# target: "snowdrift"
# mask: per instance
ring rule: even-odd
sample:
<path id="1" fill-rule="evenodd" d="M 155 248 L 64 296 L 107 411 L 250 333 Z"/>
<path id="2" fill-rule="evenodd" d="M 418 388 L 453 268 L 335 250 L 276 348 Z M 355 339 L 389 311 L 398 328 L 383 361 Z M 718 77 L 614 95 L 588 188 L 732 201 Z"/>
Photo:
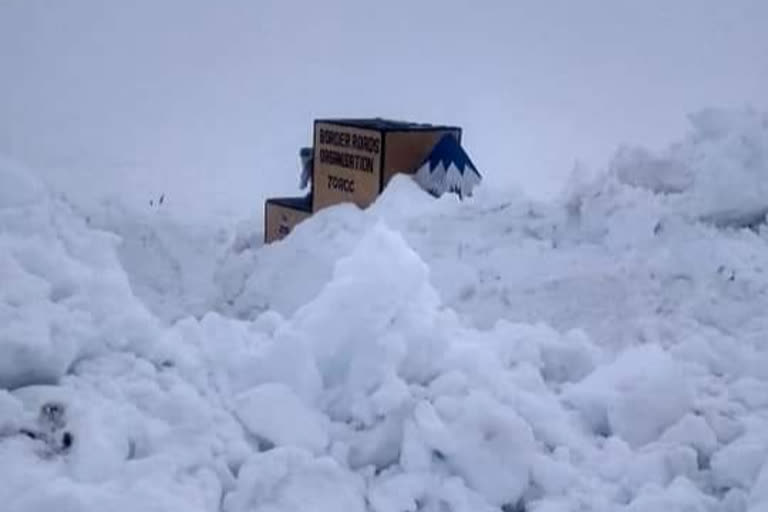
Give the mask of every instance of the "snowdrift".
<path id="1" fill-rule="evenodd" d="M 153 317 L 133 295 L 127 276 L 119 264 L 115 251 L 116 238 L 110 234 L 91 229 L 85 220 L 74 216 L 65 203 L 53 199 L 39 182 L 19 167 L 10 163 L 0 162 L 0 280 L 0 375 L 0 385 L 11 388 L 33 383 L 53 383 L 63 376 L 76 360 L 107 351 L 124 349 L 147 355 L 153 350 L 160 332 Z"/>
<path id="2" fill-rule="evenodd" d="M 754 111 L 708 111 L 692 116 L 693 133 L 661 154 L 622 148 L 608 171 L 588 181 L 575 176 L 560 202 L 538 205 L 515 193 L 479 191 L 461 205 L 448 196 L 434 201 L 407 179 L 396 178 L 377 204 L 364 212 L 344 205 L 326 210 L 299 225 L 288 239 L 263 248 L 247 230 L 197 228 L 120 209 L 80 212 L 52 194 L 19 165 L 0 163 L 0 500 L 8 511 L 135 511 L 447 511 L 760 511 L 768 507 L 768 292 L 765 215 L 768 200 L 768 117 Z M 41 405 L 62 404 L 64 415 L 53 428 Z"/>

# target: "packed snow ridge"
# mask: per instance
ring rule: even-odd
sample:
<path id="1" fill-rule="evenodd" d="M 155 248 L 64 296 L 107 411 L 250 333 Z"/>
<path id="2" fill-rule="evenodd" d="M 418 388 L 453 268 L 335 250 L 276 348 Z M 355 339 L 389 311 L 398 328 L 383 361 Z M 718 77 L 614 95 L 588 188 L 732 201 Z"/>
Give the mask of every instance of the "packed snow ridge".
<path id="1" fill-rule="evenodd" d="M 660 154 L 634 148 L 621 148 L 609 169 L 592 180 L 575 175 L 561 201 L 540 205 L 512 192 L 480 190 L 470 200 L 432 199 L 405 176 L 394 180 L 377 204 L 364 211 L 348 205 L 329 208 L 301 224 L 288 239 L 264 248 L 250 222 L 236 229 L 195 228 L 151 212 L 134 212 L 112 203 L 85 211 L 56 195 L 21 166 L 0 160 L 0 501 L 7 512 L 155 511 L 294 512 L 310 510 L 342 512 L 615 511 L 755 512 L 768 510 L 768 176 L 768 115 L 756 112 L 707 110 L 691 117 L 692 132 Z"/>

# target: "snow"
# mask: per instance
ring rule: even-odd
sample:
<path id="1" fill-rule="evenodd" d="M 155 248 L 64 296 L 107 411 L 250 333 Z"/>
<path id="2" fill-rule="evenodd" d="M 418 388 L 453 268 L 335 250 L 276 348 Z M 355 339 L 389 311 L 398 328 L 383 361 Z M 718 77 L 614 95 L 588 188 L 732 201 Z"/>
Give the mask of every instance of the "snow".
<path id="1" fill-rule="evenodd" d="M 660 510 L 675 510 L 695 512 L 707 512 L 715 509 L 717 503 L 714 499 L 702 495 L 700 491 L 688 480 L 684 478 L 680 478 L 671 483 L 667 488 L 650 487 L 645 494 L 626 507 L 627 512 L 650 512 Z"/>
<path id="2" fill-rule="evenodd" d="M 236 398 L 235 406 L 238 415 L 248 432 L 276 446 L 291 446 L 303 448 L 312 453 L 320 454 L 327 448 L 329 440 L 324 417 L 304 404 L 298 396 L 287 385 L 276 383 L 268 383 L 260 385 Z"/>
<path id="3" fill-rule="evenodd" d="M 669 199 L 690 214 L 721 226 L 749 224 L 762 221 L 768 211 L 764 200 L 768 185 L 765 174 L 765 167 L 768 136 L 766 128 L 768 115 L 749 109 L 733 111 L 705 109 L 689 116 L 694 129 L 683 143 L 672 146 L 660 155 L 654 155 L 641 148 L 626 148 L 618 154 L 614 162 L 614 171 L 619 180 L 630 185 L 679 196 Z"/>
<path id="4" fill-rule="evenodd" d="M 749 498 L 751 505 L 750 512 L 760 510 L 767 506 L 768 506 L 768 463 L 764 462 L 760 473 L 750 493 Z"/>
<path id="5" fill-rule="evenodd" d="M 19 164 L 0 161 L 0 483 L 3 511 L 38 512 L 56 506 L 63 510 L 279 512 L 304 509 L 389 512 L 475 511 L 666 510 L 755 512 L 768 506 L 768 384 L 766 229 L 759 214 L 768 207 L 768 117 L 755 111 L 708 111 L 692 116 L 692 132 L 665 150 L 621 149 L 608 170 L 590 181 L 575 176 L 560 200 L 541 205 L 514 191 L 476 190 L 472 198 L 428 197 L 410 177 L 395 177 L 379 201 L 364 212 L 346 204 L 325 210 L 299 225 L 285 241 L 263 247 L 257 222 L 191 224 L 165 215 L 161 206 L 140 212 L 110 200 L 99 205 L 72 205 Z"/>
<path id="6" fill-rule="evenodd" d="M 723 488 L 731 488 L 736 487 L 744 489 L 752 488 L 764 463 L 768 457 L 768 447 L 764 439 L 757 439 L 744 436 L 714 453 L 711 463 L 714 483 Z"/>
<path id="7" fill-rule="evenodd" d="M 663 443 L 667 443 L 690 446 L 696 450 L 700 458 L 709 459 L 718 447 L 718 441 L 712 429 L 704 418 L 698 415 L 692 413 L 688 413 L 676 423 L 667 429 L 659 439 Z"/>
<path id="8" fill-rule="evenodd" d="M 566 389 L 564 398 L 583 414 L 592 431 L 605 435 L 617 435 L 635 447 L 641 446 L 659 438 L 662 433 L 693 408 L 693 395 L 682 373 L 673 359 L 657 345 L 641 345 L 623 351 L 615 361 L 603 365 L 584 379 Z M 644 412 L 638 417 L 638 411 Z"/>
<path id="9" fill-rule="evenodd" d="M 4 185 L 16 187 L 20 194 L 0 203 L 0 279 L 4 284 L 0 290 L 0 386 L 11 388 L 33 383 L 54 383 L 63 376 L 78 358 L 105 350 L 126 348 L 137 351 L 151 351 L 159 332 L 156 320 L 134 296 L 127 277 L 115 255 L 115 235 L 90 229 L 85 220 L 75 216 L 67 205 L 49 198 L 42 191 L 43 185 L 34 181 L 30 174 L 22 175 L 12 167 L 2 167 L 0 179 Z"/>
<path id="10" fill-rule="evenodd" d="M 313 458 L 309 453 L 296 448 L 285 447 L 253 455 L 246 463 L 239 473 L 237 490 L 225 499 L 221 510 L 227 512 L 244 512 L 248 511 L 269 512 L 285 511 L 298 512 L 305 509 L 309 505 L 320 510 L 337 510 L 341 512 L 365 512 L 364 486 L 361 478 L 350 477 L 331 457 Z"/>

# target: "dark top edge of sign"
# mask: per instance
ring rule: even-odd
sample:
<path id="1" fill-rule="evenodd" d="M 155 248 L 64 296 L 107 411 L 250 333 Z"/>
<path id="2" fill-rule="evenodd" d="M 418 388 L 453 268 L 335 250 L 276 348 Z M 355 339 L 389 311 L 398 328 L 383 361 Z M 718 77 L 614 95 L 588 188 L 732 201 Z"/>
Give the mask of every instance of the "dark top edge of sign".
<path id="1" fill-rule="evenodd" d="M 380 118 L 326 118 L 314 120 L 317 123 L 325 123 L 381 131 L 419 131 L 442 130 L 461 130 L 459 126 L 438 125 Z"/>
<path id="2" fill-rule="evenodd" d="M 310 193 L 306 196 L 300 197 L 291 197 L 271 198 L 267 199 L 267 203 L 290 208 L 311 213 L 312 211 L 312 197 Z"/>

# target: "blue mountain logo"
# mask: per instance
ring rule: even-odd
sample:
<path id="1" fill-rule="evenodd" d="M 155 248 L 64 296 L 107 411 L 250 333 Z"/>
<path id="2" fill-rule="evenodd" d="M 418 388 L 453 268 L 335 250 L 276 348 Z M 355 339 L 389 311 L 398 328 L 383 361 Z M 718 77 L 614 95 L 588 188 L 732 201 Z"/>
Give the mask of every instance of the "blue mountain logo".
<path id="1" fill-rule="evenodd" d="M 414 178 L 423 188 L 436 197 L 439 197 L 446 192 L 456 193 L 461 198 L 472 195 L 472 189 L 480 182 L 482 178 L 472 161 L 454 136 L 446 133 L 439 141 L 415 173 Z"/>

